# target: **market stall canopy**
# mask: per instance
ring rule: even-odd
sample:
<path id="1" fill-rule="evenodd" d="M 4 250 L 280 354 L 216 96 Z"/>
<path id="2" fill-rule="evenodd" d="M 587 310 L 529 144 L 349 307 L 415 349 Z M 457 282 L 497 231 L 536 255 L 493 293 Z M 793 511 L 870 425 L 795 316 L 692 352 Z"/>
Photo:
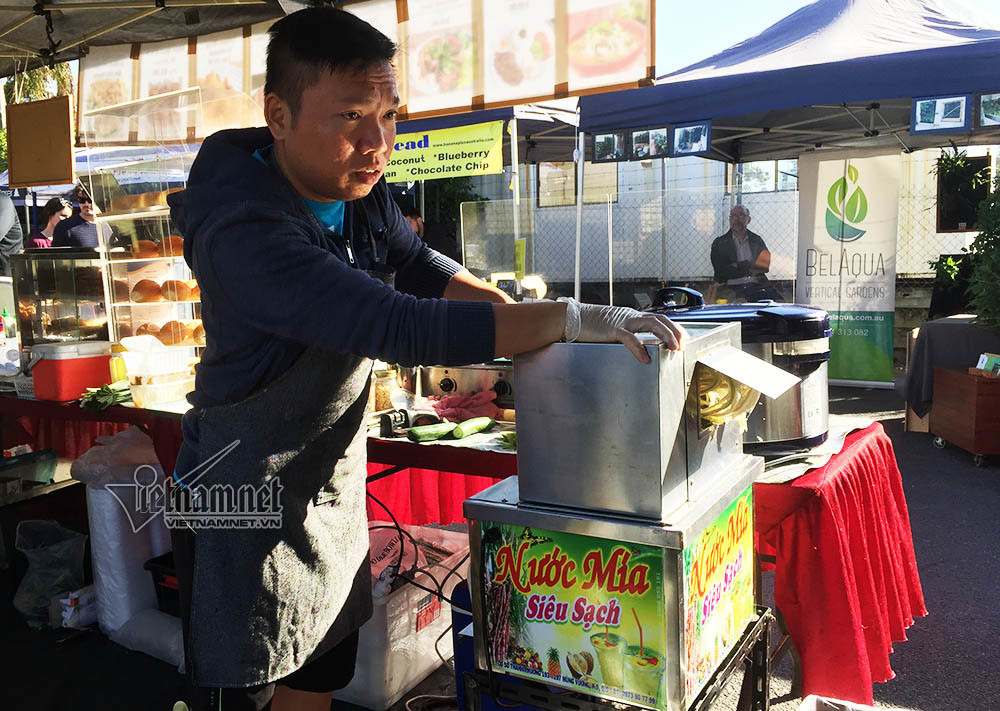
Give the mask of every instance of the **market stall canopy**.
<path id="1" fill-rule="evenodd" d="M 126 173 L 128 182 L 138 184 L 150 183 L 157 184 L 163 182 L 180 184 L 180 177 L 174 178 L 157 167 L 157 161 L 166 162 L 173 158 L 184 155 L 195 155 L 201 144 L 182 144 L 178 145 L 152 145 L 128 147 L 102 148 L 79 148 L 74 153 L 75 173 L 80 175 L 114 166 L 122 166 L 133 165 L 141 169 Z M 34 193 L 39 203 L 51 197 L 72 197 L 75 185 L 67 184 L 32 188 L 28 192 Z M 8 171 L 4 170 L 0 175 L 0 190 L 8 186 Z"/>
<path id="2" fill-rule="evenodd" d="M 0 9 L 0 77 L 53 62 L 76 60 L 87 47 L 157 41 L 228 30 L 276 18 L 283 14 L 277 0 L 95 0 L 61 3 L 44 2 L 36 3 L 31 0 L 7 0 Z"/>
<path id="3" fill-rule="evenodd" d="M 397 134 L 418 133 L 433 130 L 501 120 L 505 122 L 517 117 L 518 149 L 519 162 L 523 164 L 545 162 L 571 162 L 576 145 L 577 99 L 573 98 L 504 108 L 476 111 L 430 118 L 402 121 L 397 124 Z M 510 144 L 506 139 L 503 145 L 505 167 L 510 165 Z"/>
<path id="4" fill-rule="evenodd" d="M 757 158 L 791 157 L 816 148 L 891 145 L 906 149 L 942 145 L 941 135 L 909 136 L 911 101 L 914 97 L 1000 91 L 1000 22 L 954 0 L 817 0 L 754 36 L 712 57 L 658 79 L 654 87 L 580 97 L 581 130 L 592 133 L 712 119 L 712 158 L 734 161 Z M 994 130 L 952 134 L 957 142 L 986 144 L 1000 141 L 1000 132 Z"/>

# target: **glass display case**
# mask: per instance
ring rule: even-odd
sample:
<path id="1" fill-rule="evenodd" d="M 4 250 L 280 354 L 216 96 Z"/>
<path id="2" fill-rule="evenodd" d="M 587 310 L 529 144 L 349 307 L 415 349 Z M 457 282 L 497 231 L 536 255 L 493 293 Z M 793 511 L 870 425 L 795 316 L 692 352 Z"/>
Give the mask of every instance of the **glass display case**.
<path id="1" fill-rule="evenodd" d="M 21 347 L 28 350 L 36 344 L 86 340 L 108 340 L 109 330 L 105 282 L 104 261 L 99 251 L 88 249 L 65 248 L 30 249 L 12 256 L 12 269 Z"/>
<path id="2" fill-rule="evenodd" d="M 202 347 L 205 341 L 200 319 L 200 291 L 183 257 L 183 241 L 171 224 L 166 196 L 182 188 L 195 153 L 182 144 L 175 154 L 97 168 L 84 177 L 83 182 L 94 198 L 99 235 L 106 260 L 105 268 L 111 315 L 112 337 L 116 340 L 135 335 L 154 335 L 168 347 Z"/>

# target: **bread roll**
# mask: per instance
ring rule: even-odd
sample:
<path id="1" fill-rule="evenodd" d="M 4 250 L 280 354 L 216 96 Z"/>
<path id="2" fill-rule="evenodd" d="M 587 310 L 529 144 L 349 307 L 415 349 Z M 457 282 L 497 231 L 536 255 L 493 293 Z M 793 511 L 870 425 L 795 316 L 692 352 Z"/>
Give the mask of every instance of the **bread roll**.
<path id="1" fill-rule="evenodd" d="M 197 345 L 202 346 L 206 345 L 205 329 L 203 325 L 199 323 L 195 329 L 194 329 L 192 338 Z"/>
<path id="2" fill-rule="evenodd" d="M 159 254 L 166 257 L 173 256 L 183 256 L 183 240 L 180 236 L 172 235 L 163 239 L 159 245 Z"/>
<path id="3" fill-rule="evenodd" d="M 186 301 L 189 297 L 191 289 L 185 282 L 177 280 L 167 280 L 160 286 L 162 297 L 168 301 Z"/>
<path id="4" fill-rule="evenodd" d="M 143 279 L 136 284 L 131 293 L 131 301 L 139 303 L 148 303 L 163 300 L 161 289 L 159 284 L 152 280 L 147 279 Z"/>
<path id="5" fill-rule="evenodd" d="M 156 324 L 151 322 L 142 324 L 136 329 L 135 334 L 136 336 L 145 335 L 149 335 L 158 336 L 160 329 Z"/>
<path id="6" fill-rule="evenodd" d="M 186 282 L 190 290 L 188 298 L 189 301 L 200 301 L 200 288 L 198 284 L 196 279 L 191 279 Z"/>
<path id="7" fill-rule="evenodd" d="M 185 340 L 185 332 L 184 325 L 177 321 L 168 321 L 161 327 L 157 336 L 161 342 L 168 346 L 179 345 Z"/>
<path id="8" fill-rule="evenodd" d="M 134 253 L 134 258 L 146 259 L 151 258 L 155 258 L 160 256 L 156 243 L 149 240 L 139 240 Z"/>

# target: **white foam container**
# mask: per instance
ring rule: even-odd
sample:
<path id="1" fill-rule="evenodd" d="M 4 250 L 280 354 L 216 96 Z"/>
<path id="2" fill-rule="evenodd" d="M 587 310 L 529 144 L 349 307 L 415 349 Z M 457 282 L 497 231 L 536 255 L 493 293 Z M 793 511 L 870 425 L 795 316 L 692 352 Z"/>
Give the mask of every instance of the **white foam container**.
<path id="1" fill-rule="evenodd" d="M 351 683 L 343 689 L 334 692 L 333 697 L 375 711 L 386 711 L 409 691 L 443 664 L 438 652 L 447 660 L 453 656 L 452 638 L 449 629 L 451 622 L 451 609 L 449 604 L 414 586 L 408 584 L 384 596 L 375 598 L 373 617 L 361 628 L 355 675 Z M 443 585 L 445 595 L 449 598 L 456 584 L 467 577 L 468 559 L 468 533 L 416 526 L 404 526 L 419 542 L 429 540 L 436 546 L 454 552 L 436 565 L 428 567 L 427 572 Z M 412 578 L 427 588 L 436 589 L 434 582 L 426 574 L 418 573 Z M 444 581 L 450 570 L 457 566 L 459 571 Z M 443 634 L 442 638 L 435 649 L 435 641 Z"/>

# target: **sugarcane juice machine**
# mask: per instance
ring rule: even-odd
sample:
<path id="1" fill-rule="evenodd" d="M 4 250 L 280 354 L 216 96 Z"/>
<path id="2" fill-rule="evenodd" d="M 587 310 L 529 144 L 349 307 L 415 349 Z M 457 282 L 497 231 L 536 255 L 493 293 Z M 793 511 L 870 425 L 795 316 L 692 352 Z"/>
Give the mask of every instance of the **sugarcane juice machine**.
<path id="1" fill-rule="evenodd" d="M 763 470 L 763 460 L 742 453 L 744 419 L 761 393 L 776 398 L 798 379 L 741 351 L 739 325 L 685 324 L 690 340 L 684 351 L 670 351 L 653 341 L 644 344 L 653 362 L 642 365 L 621 344 L 555 344 L 514 359 L 519 473 L 464 502 L 470 524 L 470 573 L 477 669 L 524 678 L 617 702 L 664 711 L 686 710 L 738 640 L 754 614 L 752 481 Z"/>

